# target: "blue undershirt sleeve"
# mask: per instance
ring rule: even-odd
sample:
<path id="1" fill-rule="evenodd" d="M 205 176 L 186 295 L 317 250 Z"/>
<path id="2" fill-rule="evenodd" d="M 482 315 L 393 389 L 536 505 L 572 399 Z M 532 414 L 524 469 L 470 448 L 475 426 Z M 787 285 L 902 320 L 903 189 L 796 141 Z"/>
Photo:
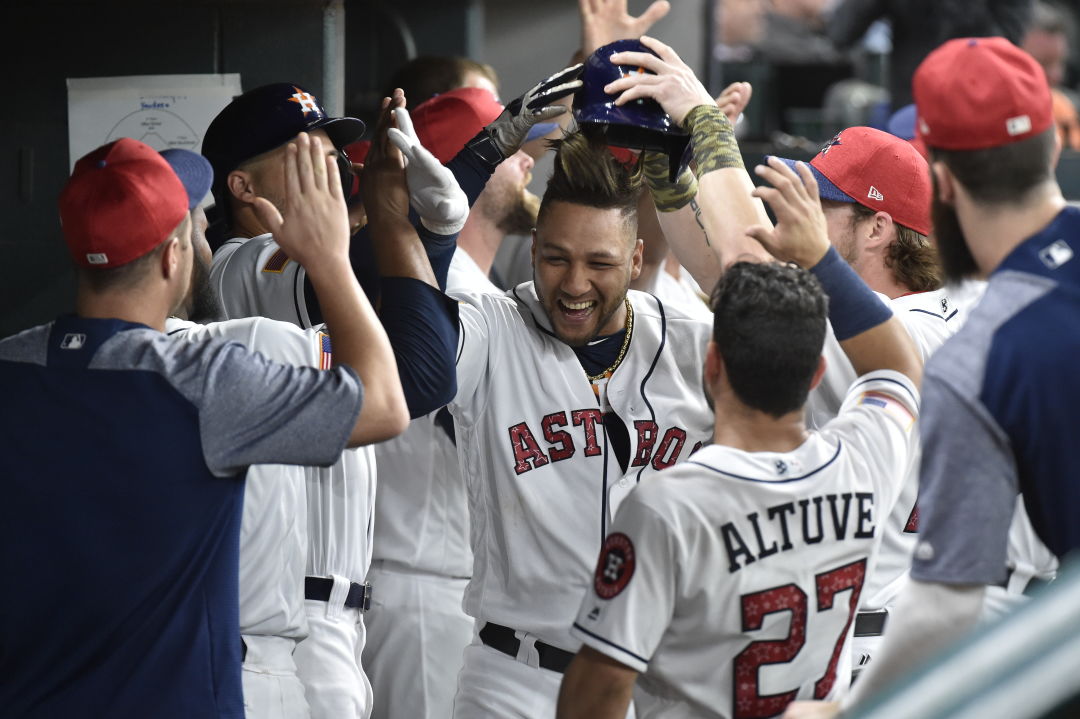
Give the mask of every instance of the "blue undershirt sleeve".
<path id="1" fill-rule="evenodd" d="M 382 279 L 380 317 L 394 352 L 399 374 L 410 413 L 413 418 L 425 415 L 449 403 L 456 395 L 456 356 L 458 341 L 458 303 L 424 282 L 411 278 L 392 277 Z"/>

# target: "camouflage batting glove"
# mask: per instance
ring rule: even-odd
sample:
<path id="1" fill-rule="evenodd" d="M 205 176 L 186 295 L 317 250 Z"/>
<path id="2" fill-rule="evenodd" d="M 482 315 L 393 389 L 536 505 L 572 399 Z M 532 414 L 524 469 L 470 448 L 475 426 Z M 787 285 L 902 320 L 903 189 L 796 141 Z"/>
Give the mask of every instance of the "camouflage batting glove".
<path id="1" fill-rule="evenodd" d="M 551 104 L 574 93 L 582 84 L 580 77 L 583 71 L 583 64 L 578 64 L 567 68 L 543 80 L 523 95 L 509 103 L 501 114 L 485 128 L 497 147 L 503 158 L 508 158 L 520 149 L 532 127 L 539 123 L 549 121 L 565 113 L 568 108 L 563 105 L 555 105 Z"/>
<path id="2" fill-rule="evenodd" d="M 725 168 L 736 168 L 745 169 L 731 122 L 715 104 L 702 104 L 692 109 L 683 120 L 683 127 L 690 133 L 694 160 L 697 166 L 698 178 L 709 172 Z"/>

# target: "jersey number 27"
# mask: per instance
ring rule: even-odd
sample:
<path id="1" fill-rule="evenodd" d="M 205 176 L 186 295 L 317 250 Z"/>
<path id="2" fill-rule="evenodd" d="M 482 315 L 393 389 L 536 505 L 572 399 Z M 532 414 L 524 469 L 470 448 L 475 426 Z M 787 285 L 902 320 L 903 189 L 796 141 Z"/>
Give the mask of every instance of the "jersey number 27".
<path id="1" fill-rule="evenodd" d="M 758 672 L 762 665 L 787 663 L 795 659 L 805 643 L 808 613 L 807 593 L 793 583 L 741 596 L 742 630 L 746 632 L 760 629 L 766 616 L 775 612 L 791 611 L 789 635 L 785 639 L 753 641 L 734 659 L 733 716 L 737 719 L 762 719 L 779 715 L 796 697 L 798 690 L 762 696 L 759 691 Z M 833 609 L 835 595 L 850 589 L 848 619 L 838 637 L 825 672 L 814 684 L 814 699 L 824 699 L 835 684 L 837 667 L 847 634 L 856 612 L 865 576 L 866 563 L 863 559 L 815 576 L 817 612 Z"/>

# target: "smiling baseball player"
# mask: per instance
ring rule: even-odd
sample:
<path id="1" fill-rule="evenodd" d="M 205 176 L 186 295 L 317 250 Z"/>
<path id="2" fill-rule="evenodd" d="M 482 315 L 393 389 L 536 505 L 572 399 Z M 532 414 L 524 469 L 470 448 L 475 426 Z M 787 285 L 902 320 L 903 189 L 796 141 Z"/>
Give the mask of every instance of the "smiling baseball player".
<path id="1" fill-rule="evenodd" d="M 705 363 L 705 380 L 718 412 L 713 444 L 687 462 L 645 480 L 620 509 L 599 556 L 593 586 L 583 601 L 572 633 L 586 644 L 566 674 L 559 701 L 559 718 L 623 716 L 633 693 L 637 717 L 719 716 L 742 719 L 775 716 L 794 698 L 839 696 L 847 691 L 850 666 L 848 645 L 858 603 L 913 446 L 921 363 L 900 323 L 829 246 L 813 177 L 804 166 L 800 178 L 776 160 L 768 179 L 784 178 L 783 190 L 764 190 L 780 221 L 775 232 L 760 228 L 752 231 L 774 255 L 812 269 L 820 284 L 803 270 L 774 263 L 739 263 L 726 270 L 714 293 L 715 327 Z M 821 354 L 826 325 L 826 304 L 837 335 L 861 377 L 850 390 L 838 417 L 818 433 L 805 430 L 803 402 L 825 369 Z"/>

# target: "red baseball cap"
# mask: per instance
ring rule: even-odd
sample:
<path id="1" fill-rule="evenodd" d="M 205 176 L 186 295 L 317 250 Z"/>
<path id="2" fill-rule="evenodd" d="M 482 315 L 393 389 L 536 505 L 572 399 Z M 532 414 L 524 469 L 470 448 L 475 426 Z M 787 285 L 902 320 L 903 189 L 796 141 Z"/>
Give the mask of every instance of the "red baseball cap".
<path id="1" fill-rule="evenodd" d="M 167 160 L 150 146 L 129 138 L 123 138 L 96 149 L 79 160 L 59 197 L 59 209 L 63 232 L 71 255 L 78 265 L 94 268 L 109 268 L 124 265 L 148 253 L 166 239 L 188 213 L 189 197 L 184 185 Z"/>
<path id="2" fill-rule="evenodd" d="M 868 127 L 853 127 L 841 131 L 808 163 L 818 182 L 821 199 L 857 203 L 876 211 L 885 211 L 898 223 L 923 235 L 930 235 L 931 180 L 927 162 L 909 142 L 888 133 Z M 783 159 L 790 166 L 794 166 L 795 160 Z"/>
<path id="3" fill-rule="evenodd" d="M 1053 121 L 1051 96 L 1044 70 L 1033 57 L 1004 38 L 961 38 L 946 42 L 927 56 L 917 69 L 913 79 L 913 93 L 918 112 L 917 128 L 919 136 L 929 147 L 947 150 L 979 150 L 1010 144 L 1038 134 L 1050 127 Z"/>
<path id="4" fill-rule="evenodd" d="M 489 90 L 482 88 L 458 88 L 438 95 L 422 103 L 409 113 L 421 144 L 427 149 L 443 164 L 448 162 L 481 130 L 501 114 L 504 108 Z"/>

